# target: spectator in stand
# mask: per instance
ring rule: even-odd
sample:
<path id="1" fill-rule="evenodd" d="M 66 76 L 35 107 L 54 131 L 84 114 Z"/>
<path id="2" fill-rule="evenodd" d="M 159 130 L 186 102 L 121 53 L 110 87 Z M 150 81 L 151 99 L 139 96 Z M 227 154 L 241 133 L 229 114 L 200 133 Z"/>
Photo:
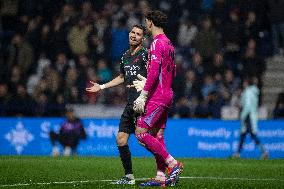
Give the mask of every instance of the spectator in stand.
<path id="1" fill-rule="evenodd" d="M 227 69 L 224 74 L 223 85 L 225 89 L 230 95 L 231 97 L 236 91 L 236 90 L 240 87 L 241 83 L 240 79 L 234 75 L 233 71 L 229 69 Z"/>
<path id="2" fill-rule="evenodd" d="M 228 63 L 228 67 L 234 71 L 234 73 L 236 73 L 238 68 L 239 57 L 240 55 L 242 34 L 243 32 L 239 16 L 239 10 L 237 9 L 231 9 L 229 13 L 229 21 L 225 24 L 223 34 L 223 39 L 225 54 L 226 63 Z"/>
<path id="3" fill-rule="evenodd" d="M 11 96 L 10 100 L 8 103 L 8 114 L 9 116 L 14 115 L 18 117 L 33 116 L 34 116 L 34 108 L 36 107 L 36 103 L 35 102 L 27 92 L 26 88 L 24 84 L 18 84 L 16 87 L 16 94 Z"/>
<path id="4" fill-rule="evenodd" d="M 25 83 L 25 79 L 26 79 L 24 74 L 23 73 L 23 72 L 18 65 L 14 65 L 12 68 L 10 73 L 9 74 L 9 81 L 10 81 L 8 85 L 9 89 L 9 90 L 13 95 L 16 94 L 17 90 L 17 85 L 21 83 Z"/>
<path id="5" fill-rule="evenodd" d="M 78 56 L 81 54 L 87 54 L 89 51 L 88 46 L 87 39 L 91 30 L 91 26 L 88 24 L 86 22 L 83 18 L 79 18 L 78 22 L 72 27 L 68 34 L 68 36 L 67 38 L 69 46 L 71 50 L 74 55 Z"/>
<path id="6" fill-rule="evenodd" d="M 244 55 L 242 62 L 243 66 L 243 77 L 248 77 L 255 76 L 258 78 L 260 88 L 262 85 L 262 77 L 263 73 L 265 70 L 265 62 L 263 58 L 257 55 L 256 48 L 256 43 L 254 39 L 250 39 L 248 42 Z"/>
<path id="7" fill-rule="evenodd" d="M 222 53 L 219 52 L 215 54 L 214 57 L 213 63 L 210 63 L 207 70 L 207 74 L 211 74 L 216 81 L 220 81 L 222 80 L 222 76 L 223 76 L 226 69 L 226 65 L 224 63 L 224 58 Z"/>
<path id="8" fill-rule="evenodd" d="M 280 47 L 281 47 L 279 35 L 282 39 L 282 55 L 284 52 L 283 53 L 284 43 L 284 1 L 282 0 L 267 0 L 267 1 L 269 8 L 269 16 L 271 24 L 272 34 L 273 53 L 274 55 L 278 55 L 280 52 Z"/>
<path id="9" fill-rule="evenodd" d="M 14 65 L 19 66 L 23 74 L 28 74 L 28 70 L 29 72 L 33 61 L 33 50 L 31 46 L 25 39 L 22 34 L 15 34 L 12 39 L 10 48 L 9 50 L 8 67 L 11 71 L 11 69 Z"/>
<path id="10" fill-rule="evenodd" d="M 279 94 L 277 100 L 275 107 L 273 111 L 273 118 L 276 119 L 284 119 L 284 94 L 283 92 Z"/>
<path id="11" fill-rule="evenodd" d="M 212 27 L 212 22 L 210 17 L 209 16 L 205 16 L 202 21 L 201 30 L 199 31 L 198 32 L 193 42 L 193 46 L 200 54 L 203 58 L 203 61 L 207 63 L 208 62 L 212 61 L 213 58 L 215 53 L 218 51 L 219 45 L 218 37 L 217 37 L 216 33 Z"/>
<path id="12" fill-rule="evenodd" d="M 175 113 L 174 117 L 177 118 L 187 118 L 191 117 L 191 113 L 189 101 L 186 97 L 183 97 L 181 98 L 177 101 L 175 109 Z"/>
<path id="13" fill-rule="evenodd" d="M 6 83 L 2 83 L 1 81 L 0 86 L 0 117 L 5 116 L 7 116 L 8 110 L 8 104 L 10 100 L 11 97 L 9 93 L 8 92 L 8 87 Z"/>
<path id="14" fill-rule="evenodd" d="M 257 18 L 256 13 L 252 11 L 249 11 L 247 14 L 246 19 L 244 25 L 244 39 L 243 43 L 245 44 L 247 43 L 249 39 L 253 38 L 254 39 L 258 39 L 260 30 L 259 24 Z"/>
<path id="15" fill-rule="evenodd" d="M 108 68 L 106 60 L 102 59 L 100 59 L 97 64 L 97 74 L 99 79 L 101 83 L 105 83 L 111 80 L 111 78 L 112 74 L 110 69 Z"/>
<path id="16" fill-rule="evenodd" d="M 201 85 L 203 80 L 204 74 L 206 73 L 203 63 L 203 59 L 200 54 L 199 52 L 195 52 L 192 56 L 192 62 L 188 69 L 193 71 L 195 74 L 198 86 L 199 85 Z"/>
<path id="17" fill-rule="evenodd" d="M 185 53 L 189 52 L 189 51 L 192 46 L 192 42 L 196 36 L 197 32 L 198 32 L 198 28 L 194 25 L 193 21 L 189 19 L 185 19 L 183 20 L 182 20 L 179 26 L 178 34 L 177 35 L 178 43 L 179 47 L 183 48 L 185 51 Z"/>

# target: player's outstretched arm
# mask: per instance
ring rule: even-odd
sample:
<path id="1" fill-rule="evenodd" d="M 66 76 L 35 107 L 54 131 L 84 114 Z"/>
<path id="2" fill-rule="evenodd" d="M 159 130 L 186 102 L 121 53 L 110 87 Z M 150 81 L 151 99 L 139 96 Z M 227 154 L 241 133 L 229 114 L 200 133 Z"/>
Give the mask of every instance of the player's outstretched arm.
<path id="1" fill-rule="evenodd" d="M 85 89 L 87 92 L 94 92 L 95 93 L 100 91 L 101 90 L 101 86 L 99 84 L 92 81 L 89 82 L 93 85 L 92 86 Z"/>
<path id="2" fill-rule="evenodd" d="M 99 84 L 92 81 L 89 82 L 92 84 L 94 85 L 85 89 L 87 90 L 85 91 L 91 92 L 95 92 L 95 93 L 106 88 L 110 88 L 121 84 L 124 82 L 124 78 L 123 74 L 121 74 L 109 82 L 102 85 L 99 85 Z"/>

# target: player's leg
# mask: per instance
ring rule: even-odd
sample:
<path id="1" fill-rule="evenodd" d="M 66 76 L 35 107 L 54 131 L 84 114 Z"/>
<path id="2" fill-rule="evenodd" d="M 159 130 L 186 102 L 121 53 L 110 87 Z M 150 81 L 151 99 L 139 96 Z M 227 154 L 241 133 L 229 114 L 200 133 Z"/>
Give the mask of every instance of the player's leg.
<path id="1" fill-rule="evenodd" d="M 154 154 L 156 154 L 160 156 L 168 166 L 172 169 L 170 177 L 169 184 L 177 179 L 183 167 L 183 165 L 173 158 L 167 151 L 164 145 L 161 144 L 155 137 L 151 135 L 148 131 L 155 126 L 160 128 L 166 123 L 166 119 L 162 119 L 165 114 L 166 111 L 167 113 L 167 108 L 157 105 L 153 103 L 148 103 L 146 107 L 146 114 L 140 117 L 137 122 L 137 125 L 135 133 L 138 140 L 142 143 Z"/>
<path id="2" fill-rule="evenodd" d="M 157 167 L 157 173 L 155 178 L 156 180 L 165 181 L 166 177 L 166 173 L 167 165 L 164 160 L 161 156 L 157 154 L 153 154 L 155 158 Z M 151 129 L 150 132 L 161 144 L 161 145 L 165 147 L 164 134 L 164 127 L 160 129 L 158 128 Z M 149 148 L 148 150 L 150 151 Z"/>
<path id="3" fill-rule="evenodd" d="M 121 161 L 125 172 L 125 175 L 128 177 L 132 177 L 132 179 L 134 179 L 132 167 L 131 153 L 129 149 L 128 142 L 128 141 L 130 134 L 128 133 L 122 132 L 118 132 L 116 140 L 120 156 Z"/>
<path id="4" fill-rule="evenodd" d="M 56 141 L 58 141 L 58 134 L 53 131 L 50 131 L 49 135 L 50 141 L 52 145 L 52 156 L 56 157 L 57 156 L 60 154 L 59 151 L 59 149 L 56 145 Z"/>
<path id="5" fill-rule="evenodd" d="M 240 156 L 241 150 L 242 152 L 243 144 L 244 143 L 247 133 L 247 126 L 248 116 L 248 112 L 243 112 L 241 113 L 240 122 L 241 122 L 240 135 L 239 142 L 237 150 L 232 156 L 234 158 L 239 158 Z"/>
<path id="6" fill-rule="evenodd" d="M 116 141 L 121 161 L 125 174 L 121 179 L 117 181 L 112 183 L 113 184 L 135 184 L 135 181 L 132 168 L 132 163 L 131 154 L 128 143 L 128 140 L 131 133 L 134 133 L 135 129 L 135 125 L 134 120 L 135 120 L 134 115 L 135 115 L 133 110 L 131 106 L 126 106 L 126 107 L 121 117 L 118 134 L 117 133 Z"/>
<path id="7" fill-rule="evenodd" d="M 248 130 L 251 136 L 251 137 L 254 141 L 256 145 L 260 148 L 261 152 L 261 158 L 264 159 L 268 159 L 268 153 L 265 149 L 265 148 L 262 144 L 257 136 L 257 115 L 253 113 L 251 113 L 249 117 Z"/>

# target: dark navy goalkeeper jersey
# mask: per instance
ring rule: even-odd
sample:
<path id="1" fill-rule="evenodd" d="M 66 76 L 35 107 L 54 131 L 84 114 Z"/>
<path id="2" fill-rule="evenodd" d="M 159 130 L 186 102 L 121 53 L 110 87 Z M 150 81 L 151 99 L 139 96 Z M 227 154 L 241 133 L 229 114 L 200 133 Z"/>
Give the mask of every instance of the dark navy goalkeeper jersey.
<path id="1" fill-rule="evenodd" d="M 123 55 L 121 59 L 120 66 L 120 73 L 124 75 L 124 83 L 126 87 L 127 100 L 128 104 L 133 104 L 134 100 L 139 96 L 140 92 L 138 93 L 135 88 L 136 87 L 128 87 L 132 85 L 133 85 L 133 81 L 138 79 L 137 78 L 138 73 L 139 74 L 145 77 L 147 76 L 147 68 L 148 54 L 148 50 L 143 47 L 133 55 L 132 56 L 130 50 L 127 50 Z"/>

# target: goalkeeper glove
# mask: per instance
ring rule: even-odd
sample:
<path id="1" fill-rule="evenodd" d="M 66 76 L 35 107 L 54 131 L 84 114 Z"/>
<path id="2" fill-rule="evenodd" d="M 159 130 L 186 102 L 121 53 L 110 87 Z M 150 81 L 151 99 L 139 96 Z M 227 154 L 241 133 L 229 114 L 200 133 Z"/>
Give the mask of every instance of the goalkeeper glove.
<path id="1" fill-rule="evenodd" d="M 133 81 L 133 84 L 137 91 L 138 92 L 142 91 L 144 87 L 146 82 L 146 78 L 139 74 L 137 76 L 139 80 L 137 80 Z"/>
<path id="2" fill-rule="evenodd" d="M 133 110 L 138 113 L 144 113 L 146 100 L 147 100 L 148 92 L 147 92 L 143 90 L 142 90 L 139 97 L 134 101 L 134 103 Z"/>

